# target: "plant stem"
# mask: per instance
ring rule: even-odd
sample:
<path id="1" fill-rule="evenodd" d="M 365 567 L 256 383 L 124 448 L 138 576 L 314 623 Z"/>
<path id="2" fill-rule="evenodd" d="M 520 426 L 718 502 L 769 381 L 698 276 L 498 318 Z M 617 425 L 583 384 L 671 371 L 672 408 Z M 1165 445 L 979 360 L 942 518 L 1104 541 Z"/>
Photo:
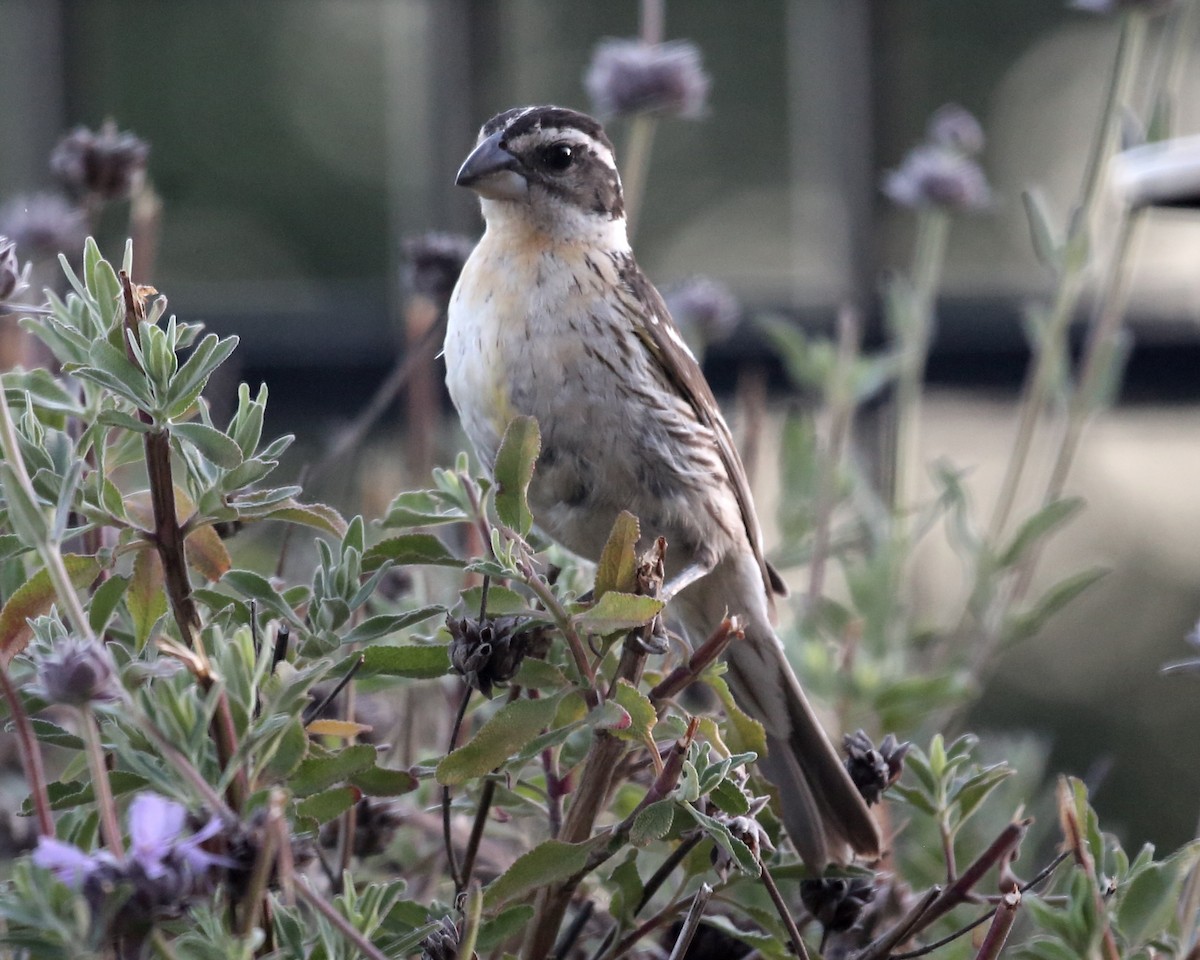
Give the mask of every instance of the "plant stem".
<path id="1" fill-rule="evenodd" d="M 443 836 L 448 869 L 456 891 L 460 893 L 463 887 L 462 877 L 455 855 L 451 827 L 451 796 L 449 786 L 442 786 L 442 814 Z M 464 684 L 463 693 L 452 728 L 447 754 L 453 752 L 456 748 L 462 724 L 471 696 L 472 688 Z"/>
<path id="2" fill-rule="evenodd" d="M 312 889 L 307 879 L 302 878 L 293 886 L 298 899 L 305 902 L 329 921 L 342 935 L 350 943 L 369 960 L 391 960 L 359 931 L 331 904 Z"/>
<path id="3" fill-rule="evenodd" d="M 1053 306 L 1024 387 L 1013 450 L 1008 462 L 990 525 L 990 537 L 995 542 L 1006 527 L 1028 460 L 1034 433 L 1050 398 L 1051 387 L 1065 356 L 1067 335 L 1082 289 L 1089 258 L 1072 252 L 1088 242 L 1123 105 L 1127 103 L 1143 44 L 1146 20 L 1138 13 L 1126 13 L 1123 17 L 1119 43 L 1096 136 L 1089 157 L 1079 205 L 1074 214 L 1064 247 L 1066 261 L 1060 272 Z"/>
<path id="4" fill-rule="evenodd" d="M 124 848 L 116 811 L 116 807 L 108 777 L 103 748 L 95 715 L 89 706 L 85 706 L 80 709 L 80 731 L 85 744 L 85 750 L 92 777 L 92 783 L 99 816 L 100 831 L 106 845 L 114 857 L 119 861 L 124 859 Z"/>
<path id="5" fill-rule="evenodd" d="M 804 960 L 809 960 L 809 954 L 800 934 L 799 930 L 774 880 L 765 864 L 759 857 L 759 864 L 761 871 L 760 880 L 771 899 L 781 920 L 782 920 L 792 942 L 792 952 Z"/>
<path id="6" fill-rule="evenodd" d="M 908 535 L 909 523 L 905 516 L 914 506 L 919 454 L 922 388 L 931 336 L 937 295 L 945 259 L 950 220 L 947 211 L 929 207 L 919 212 L 911 275 L 912 288 L 908 314 L 897 331 L 901 349 L 900 367 L 896 390 L 896 441 L 892 508 L 904 540 Z"/>
<path id="7" fill-rule="evenodd" d="M 829 426 L 825 455 L 819 459 L 814 509 L 813 547 L 808 595 L 808 609 L 812 613 L 823 594 L 825 573 L 831 535 L 832 517 L 837 498 L 838 474 L 851 429 L 855 402 L 852 381 L 853 366 L 859 350 L 860 326 L 856 312 L 848 305 L 844 305 L 838 312 L 837 360 L 827 397 Z"/>
<path id="8" fill-rule="evenodd" d="M 1005 894 L 994 915 L 992 923 L 976 956 L 976 960 L 996 960 L 1000 955 L 1016 917 L 1021 901 L 1021 893 L 1015 891 Z"/>
<path id="9" fill-rule="evenodd" d="M 631 242 L 635 234 L 644 195 L 657 119 L 648 113 L 638 113 L 629 120 L 628 139 L 624 153 L 622 183 L 628 235 Z"/>
<path id="10" fill-rule="evenodd" d="M 66 569 L 59 546 L 46 535 L 33 544 L 41 559 L 60 602 L 68 619 L 78 634 L 86 639 L 94 639 L 87 615 Z M 0 451 L 25 500 L 36 507 L 39 498 L 34 489 L 21 452 L 16 427 L 7 402 L 2 374 L 0 375 Z"/>
<path id="11" fill-rule="evenodd" d="M 47 790 L 47 783 L 41 753 L 28 716 L 18 692 L 12 684 L 6 665 L 0 659 L 0 689 L 9 705 L 26 780 L 29 786 L 32 802 L 37 816 L 40 835 L 50 837 L 56 835 Z"/>
<path id="12" fill-rule="evenodd" d="M 699 926 L 702 921 L 706 907 L 713 894 L 713 888 L 706 883 L 702 883 L 694 896 L 668 960 L 683 960 Z"/>

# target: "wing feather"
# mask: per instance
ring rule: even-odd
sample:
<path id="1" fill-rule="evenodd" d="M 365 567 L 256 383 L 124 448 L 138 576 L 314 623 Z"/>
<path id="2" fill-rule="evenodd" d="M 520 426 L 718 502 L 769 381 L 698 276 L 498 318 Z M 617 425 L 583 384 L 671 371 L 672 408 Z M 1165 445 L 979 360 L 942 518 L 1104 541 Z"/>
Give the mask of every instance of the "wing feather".
<path id="1" fill-rule="evenodd" d="M 748 540 L 761 570 L 768 603 L 773 608 L 772 594 L 785 592 L 778 575 L 767 563 L 763 554 L 762 537 L 745 470 L 731 434 L 709 385 L 697 361 L 683 340 L 661 295 L 645 276 L 630 253 L 615 257 L 620 282 L 635 302 L 636 313 L 643 321 L 637 326 L 639 336 L 668 379 L 691 406 L 699 422 L 709 429 L 716 442 L 720 459 L 731 482 Z"/>

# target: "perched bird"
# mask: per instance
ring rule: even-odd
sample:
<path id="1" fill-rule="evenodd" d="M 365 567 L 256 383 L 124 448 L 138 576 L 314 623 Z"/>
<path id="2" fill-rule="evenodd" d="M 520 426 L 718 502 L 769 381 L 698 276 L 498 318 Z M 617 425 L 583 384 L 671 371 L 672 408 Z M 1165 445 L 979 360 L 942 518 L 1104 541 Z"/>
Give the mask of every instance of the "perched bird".
<path id="1" fill-rule="evenodd" d="M 485 465 L 491 468 L 508 422 L 519 414 L 537 418 L 543 445 L 528 493 L 538 526 L 572 552 L 596 561 L 620 510 L 638 516 L 644 538 L 666 537 L 669 609 L 693 639 L 704 639 L 727 612 L 740 617 L 746 634 L 728 650 L 729 681 L 738 703 L 766 727 L 768 751 L 759 766 L 781 790 L 783 820 L 803 860 L 814 869 L 845 859 L 848 850 L 871 859 L 880 853 L 879 830 L 802 692 L 773 628 L 773 594 L 785 592 L 781 580 L 763 557 L 762 538 L 744 469 L 709 385 L 678 332 L 661 297 L 639 268 L 628 243 L 620 179 L 611 144 L 597 120 L 566 108 L 537 106 L 508 110 L 487 121 L 455 181 L 480 195 L 486 230 L 462 270 L 449 305 L 445 350 L 447 383 L 466 432 Z"/>

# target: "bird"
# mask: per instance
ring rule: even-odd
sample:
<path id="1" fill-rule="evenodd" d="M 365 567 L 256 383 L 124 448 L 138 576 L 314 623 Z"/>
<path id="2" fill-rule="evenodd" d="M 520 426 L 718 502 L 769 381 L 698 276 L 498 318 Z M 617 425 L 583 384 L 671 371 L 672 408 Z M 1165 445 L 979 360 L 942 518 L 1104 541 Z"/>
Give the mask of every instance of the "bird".
<path id="1" fill-rule="evenodd" d="M 666 538 L 668 610 L 691 638 L 704 639 L 727 614 L 737 615 L 745 633 L 726 650 L 727 676 L 736 703 L 764 726 L 768 753 L 757 764 L 780 792 L 782 820 L 803 862 L 813 871 L 857 857 L 875 860 L 882 850 L 879 828 L 800 686 L 774 628 L 774 597 L 786 592 L 780 576 L 765 560 L 761 532 L 743 463 L 712 391 L 658 292 L 638 266 L 629 243 L 621 182 L 612 145 L 600 122 L 583 113 L 559 106 L 528 106 L 505 111 L 485 122 L 455 181 L 479 195 L 485 230 L 463 266 L 448 306 L 444 351 L 447 387 L 466 433 L 484 466 L 491 470 L 506 428 L 515 416 L 532 416 L 540 426 L 541 448 L 528 490 L 529 506 L 540 529 L 572 553 L 596 561 L 621 510 L 638 516 L 643 539 Z"/>

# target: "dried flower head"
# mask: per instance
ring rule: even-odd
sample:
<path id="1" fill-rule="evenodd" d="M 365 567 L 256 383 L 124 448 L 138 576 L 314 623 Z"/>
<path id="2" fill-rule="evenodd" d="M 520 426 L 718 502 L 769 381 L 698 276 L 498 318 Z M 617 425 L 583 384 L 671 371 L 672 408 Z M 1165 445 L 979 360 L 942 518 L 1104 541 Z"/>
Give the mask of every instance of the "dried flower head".
<path id="1" fill-rule="evenodd" d="M 857 923 L 865 906 L 874 900 L 876 892 L 873 880 L 865 877 L 834 877 L 802 880 L 800 889 L 801 899 L 805 907 L 827 932 L 841 932 L 849 929 Z"/>
<path id="2" fill-rule="evenodd" d="M 467 617 L 457 618 L 447 615 L 446 624 L 452 638 L 449 649 L 451 669 L 464 678 L 470 686 L 490 697 L 494 685 L 508 682 L 515 676 L 525 656 L 544 654 L 546 633 L 542 627 L 530 627 L 527 617 L 505 616 L 480 619 Z"/>
<path id="3" fill-rule="evenodd" d="M 57 256 L 61 252 L 74 259 L 82 248 L 87 232 L 87 221 L 83 210 L 56 193 L 40 193 L 16 197 L 0 210 L 0 232 L 17 245 L 25 255 L 37 261 Z"/>
<path id="4" fill-rule="evenodd" d="M 988 206 L 991 198 L 990 189 L 983 172 L 975 160 L 952 148 L 939 144 L 923 144 L 910 151 L 899 168 L 886 174 L 883 184 L 883 191 L 893 202 L 906 207 L 939 207 L 958 210 L 978 210 Z"/>
<path id="5" fill-rule="evenodd" d="M 742 312 L 739 302 L 728 287 L 719 281 L 706 276 L 696 276 L 663 290 L 664 299 L 672 316 L 686 337 L 693 337 L 703 344 L 719 342 L 729 337 L 740 322 Z"/>
<path id="6" fill-rule="evenodd" d="M 24 284 L 25 272 L 21 269 L 16 252 L 16 244 L 5 237 L 0 235 L 0 301 L 4 301 L 15 295 Z"/>
<path id="7" fill-rule="evenodd" d="M 760 859 L 763 851 L 771 852 L 776 849 L 766 831 L 756 818 L 769 802 L 769 796 L 752 796 L 747 787 L 748 779 L 744 770 L 731 781 L 741 792 L 749 805 L 747 811 L 740 815 L 732 815 L 723 811 L 712 803 L 708 803 L 707 814 L 727 827 L 731 835 L 746 845 L 756 859 Z M 711 858 L 714 870 L 722 877 L 727 877 L 731 869 L 738 865 L 723 847 L 714 846 Z"/>
<path id="8" fill-rule="evenodd" d="M 625 116 L 640 113 L 654 113 L 692 118 L 702 114 L 706 105 L 711 78 L 704 72 L 700 51 L 692 42 L 680 40 L 657 44 L 648 44 L 636 39 L 604 39 L 597 44 L 584 79 L 584 84 L 595 112 L 604 117 Z"/>
<path id="9" fill-rule="evenodd" d="M 843 737 L 843 747 L 848 755 L 845 766 L 852 780 L 868 804 L 876 804 L 886 789 L 898 780 L 903 771 L 903 761 L 911 746 L 909 742 L 900 743 L 894 735 L 889 733 L 877 748 L 861 728 L 852 735 L 848 734 Z"/>
<path id="10" fill-rule="evenodd" d="M 403 818 L 394 805 L 385 800 L 364 796 L 355 806 L 355 824 L 353 852 L 356 857 L 363 858 L 384 853 L 389 847 Z M 330 821 L 321 830 L 319 837 L 321 845 L 327 848 L 333 847 L 338 843 L 339 827 L 337 821 Z"/>
<path id="11" fill-rule="evenodd" d="M 94 640 L 69 637 L 56 642 L 50 652 L 35 658 L 37 677 L 37 692 L 51 703 L 78 706 L 117 699 L 120 693 L 115 664 L 106 646 Z"/>
<path id="12" fill-rule="evenodd" d="M 406 239 L 403 244 L 403 251 L 406 261 L 404 277 L 406 286 L 414 292 L 428 297 L 443 306 L 448 303 L 451 294 L 474 243 L 470 238 L 459 234 L 436 232 L 430 232 Z"/>
<path id="13" fill-rule="evenodd" d="M 106 121 L 98 133 L 81 126 L 69 134 L 53 149 L 50 158 L 50 169 L 54 176 L 75 196 L 93 195 L 104 200 L 118 200 L 127 198 L 144 177 L 149 150 L 148 144 L 130 132 L 120 132 L 112 121 Z"/>
<path id="14" fill-rule="evenodd" d="M 982 152 L 985 144 L 985 138 L 980 122 L 967 110 L 957 103 L 948 103 L 937 109 L 930 118 L 927 127 L 927 137 L 930 142 L 956 150 L 962 154 L 974 156 Z"/>

